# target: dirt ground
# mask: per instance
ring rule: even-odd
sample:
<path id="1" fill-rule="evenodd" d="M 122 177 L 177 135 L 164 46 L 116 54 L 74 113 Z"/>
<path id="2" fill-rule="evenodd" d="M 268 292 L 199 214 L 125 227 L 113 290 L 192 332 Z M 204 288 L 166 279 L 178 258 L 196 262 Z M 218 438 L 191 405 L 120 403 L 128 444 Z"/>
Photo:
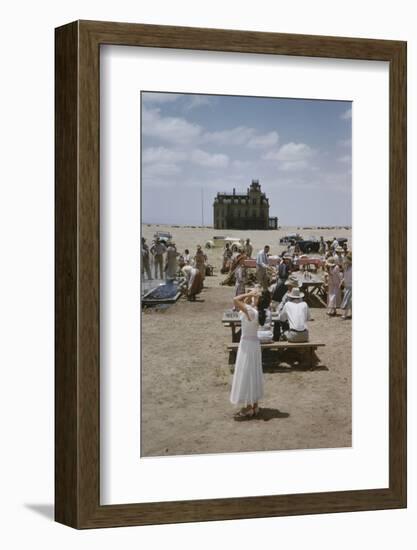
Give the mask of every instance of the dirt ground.
<path id="1" fill-rule="evenodd" d="M 206 287 L 195 302 L 189 302 L 182 298 L 174 305 L 161 309 L 148 308 L 142 312 L 141 412 L 141 456 L 181 455 L 270 450 L 351 447 L 351 320 L 343 321 L 340 317 L 328 318 L 324 308 L 311 308 L 313 320 L 309 327 L 311 340 L 326 343 L 316 351 L 321 363 L 311 371 L 294 368 L 291 356 L 282 354 L 279 362 L 275 360 L 264 363 L 265 393 L 259 416 L 248 421 L 237 422 L 232 418 L 236 408 L 228 401 L 232 378 L 225 345 L 231 341 L 231 330 L 221 324 L 222 312 L 230 307 L 235 288 L 219 285 L 224 276 L 219 273 L 222 251 L 215 249 L 207 251 L 209 262 L 215 266 L 215 276 L 205 278 Z M 155 230 L 170 230 L 180 252 L 187 248 L 193 253 L 197 244 L 203 244 L 213 236 L 222 232 L 206 228 L 182 228 L 162 226 L 143 226 L 143 234 L 150 243 Z M 230 231 L 227 236 L 250 237 L 254 247 L 254 253 L 265 244 L 271 244 L 271 254 L 278 253 L 284 248 L 278 244 L 280 236 L 298 228 L 285 228 L 277 231 Z M 350 230 L 300 230 L 303 235 L 343 236 L 348 237 L 350 247 Z"/>

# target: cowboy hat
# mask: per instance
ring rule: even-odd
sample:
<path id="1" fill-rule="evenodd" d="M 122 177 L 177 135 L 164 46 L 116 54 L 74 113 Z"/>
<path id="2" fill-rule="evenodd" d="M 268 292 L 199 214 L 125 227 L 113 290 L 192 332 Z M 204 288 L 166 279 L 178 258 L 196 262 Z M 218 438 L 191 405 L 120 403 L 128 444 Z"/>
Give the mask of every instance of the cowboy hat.
<path id="1" fill-rule="evenodd" d="M 293 288 L 289 294 L 288 295 L 289 298 L 292 299 L 300 299 L 304 297 L 304 293 L 301 292 L 299 288 Z"/>

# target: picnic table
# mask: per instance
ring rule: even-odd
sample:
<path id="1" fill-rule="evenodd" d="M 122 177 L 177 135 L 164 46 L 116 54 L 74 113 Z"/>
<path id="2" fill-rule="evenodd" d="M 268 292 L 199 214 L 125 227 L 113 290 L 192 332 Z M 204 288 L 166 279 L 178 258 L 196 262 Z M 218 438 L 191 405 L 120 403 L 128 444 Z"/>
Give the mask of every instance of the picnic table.
<path id="1" fill-rule="evenodd" d="M 239 311 L 229 310 L 225 310 L 222 317 L 222 322 L 223 326 L 231 328 L 232 342 L 234 343 L 238 343 L 240 339 L 240 331 L 236 330 L 241 327 L 241 321 L 239 317 Z M 278 320 L 278 316 L 276 312 L 272 312 L 271 317 L 273 322 Z"/>
<path id="2" fill-rule="evenodd" d="M 305 295 L 304 300 L 310 305 L 315 302 L 313 300 L 317 300 L 326 308 L 326 303 L 327 295 L 325 289 L 323 285 L 324 281 L 322 277 L 314 274 L 296 273 L 291 274 L 297 278 L 301 290 Z"/>

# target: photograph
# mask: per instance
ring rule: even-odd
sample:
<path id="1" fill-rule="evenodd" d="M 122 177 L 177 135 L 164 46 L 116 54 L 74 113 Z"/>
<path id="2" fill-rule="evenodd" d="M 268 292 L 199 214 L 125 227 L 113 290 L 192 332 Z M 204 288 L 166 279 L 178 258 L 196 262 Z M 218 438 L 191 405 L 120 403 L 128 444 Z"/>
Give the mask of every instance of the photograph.
<path id="1" fill-rule="evenodd" d="M 140 138 L 141 179 L 140 184 L 141 258 L 141 399 L 141 457 L 351 447 L 352 436 L 352 102 L 311 99 L 232 96 L 142 91 Z"/>

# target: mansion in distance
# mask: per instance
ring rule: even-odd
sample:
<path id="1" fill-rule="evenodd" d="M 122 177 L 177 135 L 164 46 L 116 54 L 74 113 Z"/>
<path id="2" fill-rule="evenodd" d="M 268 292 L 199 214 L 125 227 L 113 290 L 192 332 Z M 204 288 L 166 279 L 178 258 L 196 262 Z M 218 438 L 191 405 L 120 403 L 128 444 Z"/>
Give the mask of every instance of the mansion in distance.
<path id="1" fill-rule="evenodd" d="M 269 218 L 269 200 L 262 191 L 258 180 L 253 180 L 245 195 L 236 193 L 234 188 L 232 193 L 218 193 L 214 200 L 213 208 L 214 212 L 214 229 L 278 229 L 278 217 Z"/>

